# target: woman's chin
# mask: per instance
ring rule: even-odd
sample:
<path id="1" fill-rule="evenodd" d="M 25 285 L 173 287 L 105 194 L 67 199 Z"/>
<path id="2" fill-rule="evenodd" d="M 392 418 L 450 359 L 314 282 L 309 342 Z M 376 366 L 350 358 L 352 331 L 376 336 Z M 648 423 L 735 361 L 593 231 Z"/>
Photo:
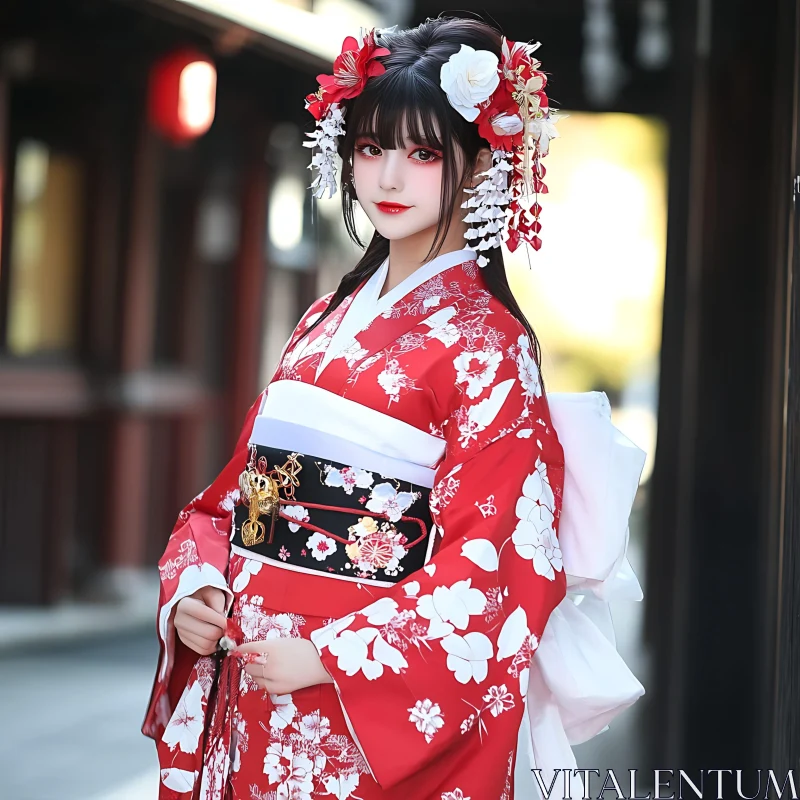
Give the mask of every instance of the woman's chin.
<path id="1" fill-rule="evenodd" d="M 417 220 L 406 220 L 396 219 L 394 220 L 373 220 L 373 225 L 378 233 L 384 238 L 390 240 L 398 240 L 407 238 L 436 227 L 436 220 L 433 225 L 421 223 Z"/>

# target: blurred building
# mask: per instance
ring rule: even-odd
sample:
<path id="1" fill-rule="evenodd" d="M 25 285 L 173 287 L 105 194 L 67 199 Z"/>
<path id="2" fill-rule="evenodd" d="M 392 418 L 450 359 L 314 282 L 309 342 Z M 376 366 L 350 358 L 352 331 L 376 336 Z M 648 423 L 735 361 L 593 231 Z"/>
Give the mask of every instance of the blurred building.
<path id="1" fill-rule="evenodd" d="M 23 1 L 0 6 L 0 176 L 2 180 L 2 237 L 0 241 L 0 604 L 40 604 L 88 593 L 134 590 L 139 569 L 156 561 L 179 508 L 210 481 L 226 458 L 243 417 L 301 312 L 316 298 L 327 271 L 347 271 L 336 261 L 338 229 L 322 217 L 312 225 L 304 131 L 314 127 L 302 101 L 352 29 L 382 20 L 375 8 L 350 0 L 297 3 L 264 2 L 257 10 L 248 2 L 109 2 L 105 0 Z M 186 53 L 209 57 L 217 84 L 210 97 L 203 82 L 188 92 L 194 115 L 213 114 L 209 131 L 179 143 L 152 124 L 147 111 L 159 86 L 155 66 Z"/>

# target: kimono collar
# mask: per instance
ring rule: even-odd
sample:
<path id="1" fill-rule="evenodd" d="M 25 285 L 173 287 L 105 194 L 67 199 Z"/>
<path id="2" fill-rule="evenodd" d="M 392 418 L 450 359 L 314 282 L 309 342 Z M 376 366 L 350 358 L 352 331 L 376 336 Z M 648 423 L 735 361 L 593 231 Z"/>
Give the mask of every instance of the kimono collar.
<path id="1" fill-rule="evenodd" d="M 408 294 L 441 272 L 462 263 L 475 260 L 478 254 L 473 250 L 468 248 L 441 254 L 421 266 L 383 296 L 378 297 L 388 274 L 389 259 L 388 257 L 359 290 L 343 316 L 316 370 L 316 380 L 333 359 L 352 342 L 353 338 L 379 316 Z"/>

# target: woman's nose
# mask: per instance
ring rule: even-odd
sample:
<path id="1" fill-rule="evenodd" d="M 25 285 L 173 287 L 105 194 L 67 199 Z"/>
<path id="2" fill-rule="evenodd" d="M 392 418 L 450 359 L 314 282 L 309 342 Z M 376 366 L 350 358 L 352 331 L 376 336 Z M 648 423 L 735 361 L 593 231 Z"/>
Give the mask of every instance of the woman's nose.
<path id="1" fill-rule="evenodd" d="M 385 191 L 396 190 L 402 190 L 402 172 L 401 168 L 403 158 L 401 153 L 396 150 L 385 150 L 382 160 L 382 168 L 379 181 L 381 189 Z"/>

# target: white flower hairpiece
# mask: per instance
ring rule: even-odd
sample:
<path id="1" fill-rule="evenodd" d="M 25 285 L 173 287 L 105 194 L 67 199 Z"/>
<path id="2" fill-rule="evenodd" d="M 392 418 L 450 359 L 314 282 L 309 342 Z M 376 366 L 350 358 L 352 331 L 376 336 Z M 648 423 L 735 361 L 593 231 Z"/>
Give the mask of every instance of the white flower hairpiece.
<path id="1" fill-rule="evenodd" d="M 500 79 L 498 72 L 499 59 L 494 53 L 484 50 L 476 50 L 466 44 L 462 44 L 458 53 L 454 54 L 440 69 L 440 84 L 450 103 L 469 122 L 475 121 L 479 113 L 479 104 L 484 102 L 492 95 L 499 85 Z"/>

